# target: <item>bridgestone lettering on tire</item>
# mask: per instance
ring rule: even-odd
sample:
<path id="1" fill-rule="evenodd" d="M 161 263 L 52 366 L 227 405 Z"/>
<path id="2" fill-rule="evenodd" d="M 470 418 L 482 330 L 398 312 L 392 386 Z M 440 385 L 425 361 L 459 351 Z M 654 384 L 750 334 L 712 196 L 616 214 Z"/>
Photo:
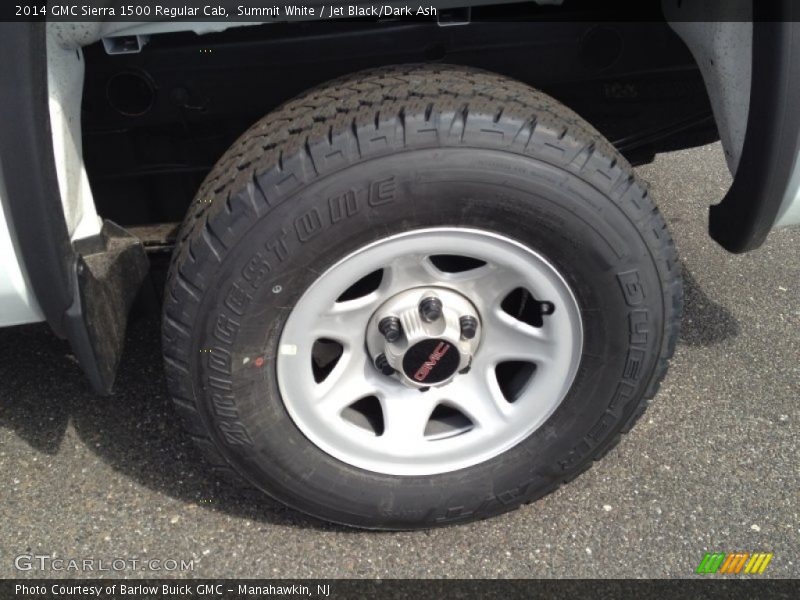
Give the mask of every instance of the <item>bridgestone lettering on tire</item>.
<path id="1" fill-rule="evenodd" d="M 183 225 L 168 277 L 163 318 L 163 347 L 168 384 L 178 412 L 212 467 L 238 476 L 287 505 L 323 519 L 359 527 L 382 529 L 423 528 L 489 517 L 531 502 L 577 476 L 608 451 L 632 425 L 656 392 L 675 345 L 683 303 L 679 267 L 672 240 L 645 187 L 617 151 L 575 113 L 540 92 L 506 77 L 455 66 L 406 65 L 363 72 L 319 86 L 267 115 L 241 136 L 207 176 Z M 410 415 L 421 414 L 424 420 L 400 425 L 397 415 L 399 397 Z M 343 403 L 328 419 L 316 397 Z M 526 335 L 552 350 L 552 356 L 519 343 Z M 328 308 L 357 316 L 324 321 Z M 360 272 L 357 266 L 377 265 L 376 273 Z"/>

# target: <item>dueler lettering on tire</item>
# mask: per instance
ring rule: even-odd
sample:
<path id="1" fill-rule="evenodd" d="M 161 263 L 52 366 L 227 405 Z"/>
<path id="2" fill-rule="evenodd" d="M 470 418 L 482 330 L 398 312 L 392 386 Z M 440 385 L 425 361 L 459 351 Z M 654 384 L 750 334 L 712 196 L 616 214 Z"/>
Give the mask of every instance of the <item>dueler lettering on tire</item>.
<path id="1" fill-rule="evenodd" d="M 573 478 L 606 453 L 633 424 L 657 390 L 676 342 L 682 302 L 679 266 L 671 238 L 646 189 L 619 153 L 581 118 L 551 98 L 517 81 L 463 67 L 407 65 L 357 73 L 316 88 L 263 117 L 228 150 L 205 180 L 182 227 L 167 282 L 163 322 L 163 346 L 168 384 L 178 412 L 212 466 L 235 475 L 290 506 L 329 521 L 376 529 L 422 528 L 489 517 L 538 498 Z"/>

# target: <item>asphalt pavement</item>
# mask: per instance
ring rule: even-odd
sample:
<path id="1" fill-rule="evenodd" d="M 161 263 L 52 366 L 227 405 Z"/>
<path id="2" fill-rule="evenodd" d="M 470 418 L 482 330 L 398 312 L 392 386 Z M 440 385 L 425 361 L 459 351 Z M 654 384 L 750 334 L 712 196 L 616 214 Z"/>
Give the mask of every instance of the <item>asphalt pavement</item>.
<path id="1" fill-rule="evenodd" d="M 640 169 L 668 221 L 682 258 L 686 284 L 686 314 L 677 351 L 659 394 L 633 431 L 590 471 L 546 498 L 504 516 L 472 524 L 424 532 L 378 533 L 349 530 L 316 521 L 255 495 L 236 495 L 227 483 L 208 474 L 166 397 L 156 319 L 145 318 L 133 321 L 113 397 L 93 396 L 67 346 L 41 324 L 0 330 L 0 577 L 88 575 L 72 571 L 15 570 L 15 556 L 31 554 L 102 561 L 108 566 L 112 558 L 193 561 L 193 571 L 103 571 L 99 575 L 229 577 L 691 577 L 706 552 L 761 551 L 775 553 L 763 577 L 800 577 L 800 228 L 773 232 L 760 250 L 744 255 L 728 255 L 707 236 L 707 206 L 720 199 L 731 182 L 719 144 L 663 155 Z"/>

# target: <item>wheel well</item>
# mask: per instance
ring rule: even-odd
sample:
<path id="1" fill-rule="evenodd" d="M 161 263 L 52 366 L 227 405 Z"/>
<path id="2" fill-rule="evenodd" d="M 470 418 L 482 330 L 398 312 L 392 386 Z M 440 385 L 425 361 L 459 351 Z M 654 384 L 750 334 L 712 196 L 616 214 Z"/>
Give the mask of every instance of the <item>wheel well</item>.
<path id="1" fill-rule="evenodd" d="M 643 23 L 599 21 L 589 12 L 585 21 L 478 21 L 474 9 L 471 23 L 443 28 L 436 20 L 414 21 L 287 23 L 233 29 L 201 36 L 188 32 L 154 35 L 140 53 L 108 55 L 100 42 L 85 48 L 86 70 L 82 117 L 85 160 L 99 214 L 126 227 L 180 221 L 207 171 L 244 130 L 266 113 L 305 90 L 340 75 L 370 67 L 402 63 L 441 62 L 481 68 L 518 79 L 543 90 L 577 112 L 597 128 L 634 164 L 651 160 L 655 153 L 705 143 L 718 138 L 703 79 L 691 52 L 663 20 Z M 503 6 L 485 8 L 502 17 Z M 529 9 L 563 10 L 558 7 L 533 7 Z"/>

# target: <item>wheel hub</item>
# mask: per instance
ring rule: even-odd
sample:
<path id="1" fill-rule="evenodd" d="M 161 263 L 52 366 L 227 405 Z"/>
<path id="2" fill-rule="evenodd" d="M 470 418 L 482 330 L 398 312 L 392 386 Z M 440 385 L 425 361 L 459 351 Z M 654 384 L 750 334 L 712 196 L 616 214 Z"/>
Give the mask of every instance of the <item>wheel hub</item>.
<path id="1" fill-rule="evenodd" d="M 367 327 L 367 345 L 375 367 L 388 377 L 395 378 L 406 386 L 422 390 L 447 384 L 461 372 L 468 370 L 481 339 L 480 320 L 475 306 L 463 295 L 451 289 L 431 287 L 409 289 L 393 296 L 374 312 Z"/>

